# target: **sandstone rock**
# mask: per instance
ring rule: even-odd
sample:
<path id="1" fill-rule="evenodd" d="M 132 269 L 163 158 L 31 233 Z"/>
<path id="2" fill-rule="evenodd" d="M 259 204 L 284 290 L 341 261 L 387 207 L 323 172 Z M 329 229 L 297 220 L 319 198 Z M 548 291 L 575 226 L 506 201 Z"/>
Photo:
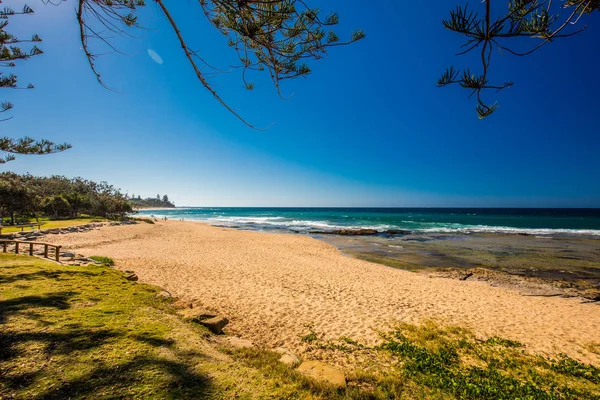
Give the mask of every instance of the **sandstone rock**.
<path id="1" fill-rule="evenodd" d="M 300 364 L 301 360 L 294 354 L 291 351 L 284 347 L 280 347 L 273 350 L 276 352 L 281 354 L 279 361 L 283 363 L 292 367 L 294 367 Z"/>
<path id="2" fill-rule="evenodd" d="M 219 334 L 223 333 L 222 330 L 229 322 L 228 319 L 222 316 L 217 316 L 212 318 L 200 321 L 200 324 L 206 327 L 212 332 L 215 334 Z"/>
<path id="3" fill-rule="evenodd" d="M 173 307 L 174 306 L 177 308 L 186 308 L 190 309 L 193 308 L 193 303 L 188 300 L 184 300 L 182 299 L 173 303 Z"/>
<path id="4" fill-rule="evenodd" d="M 290 354 L 283 354 L 278 361 L 291 367 L 294 367 L 300 364 L 301 364 L 301 360 L 296 356 L 294 354 L 288 353 Z"/>
<path id="5" fill-rule="evenodd" d="M 340 387 L 346 386 L 346 378 L 344 374 L 341 370 L 319 361 L 304 361 L 298 368 L 297 370 L 305 375 L 314 379 L 330 383 L 332 385 Z"/>
<path id="6" fill-rule="evenodd" d="M 138 277 L 133 271 L 125 271 L 125 279 L 129 280 L 130 281 L 138 281 L 139 278 Z"/>
<path id="7" fill-rule="evenodd" d="M 235 336 L 231 336 L 226 338 L 225 341 L 228 344 L 234 347 L 243 348 L 253 348 L 254 344 L 249 340 L 240 338 Z"/>
<path id="8" fill-rule="evenodd" d="M 163 290 L 155 295 L 157 296 L 155 297 L 168 298 L 172 298 L 172 297 L 171 293 L 165 290 Z"/>
<path id="9" fill-rule="evenodd" d="M 200 322 L 204 320 L 211 319 L 217 317 L 216 313 L 211 312 L 200 308 L 185 308 L 177 313 L 185 319 L 190 320 L 196 322 Z"/>

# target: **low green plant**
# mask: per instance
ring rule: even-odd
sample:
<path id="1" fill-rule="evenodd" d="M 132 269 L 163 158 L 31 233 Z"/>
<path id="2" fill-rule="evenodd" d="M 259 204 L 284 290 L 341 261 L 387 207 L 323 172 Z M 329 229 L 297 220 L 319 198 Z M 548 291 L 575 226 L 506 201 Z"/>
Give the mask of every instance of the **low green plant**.
<path id="1" fill-rule="evenodd" d="M 563 354 L 561 354 L 558 360 L 555 360 L 551 365 L 551 369 L 566 375 L 585 379 L 596 384 L 600 384 L 600 369 L 595 367 L 592 365 L 585 365 Z"/>
<path id="2" fill-rule="evenodd" d="M 312 327 L 308 327 L 309 331 L 309 333 L 305 335 L 301 336 L 301 341 L 302 341 L 306 343 L 313 343 L 319 340 L 317 333 L 313 330 L 313 328 Z"/>
<path id="3" fill-rule="evenodd" d="M 105 266 L 113 266 L 115 263 L 113 259 L 109 257 L 103 256 L 91 256 L 89 258 Z"/>
<path id="4" fill-rule="evenodd" d="M 485 341 L 477 341 L 472 334 L 461 332 L 458 336 L 449 330 L 438 328 L 438 333 L 434 335 L 431 323 L 426 325 L 420 329 L 413 326 L 401 328 L 394 332 L 385 336 L 385 341 L 378 349 L 392 354 L 398 361 L 397 367 L 405 378 L 413 381 L 418 385 L 441 391 L 444 397 L 452 397 L 466 399 L 600 399 L 600 392 L 595 384 L 600 382 L 600 370 L 592 365 L 585 365 L 562 354 L 558 360 L 549 359 L 525 353 L 522 343 L 497 337 L 492 337 Z"/>
<path id="5" fill-rule="evenodd" d="M 502 338 L 495 336 L 493 336 L 489 338 L 483 343 L 490 345 L 497 345 L 506 347 L 519 348 L 523 347 L 525 346 L 521 343 L 517 341 Z"/>

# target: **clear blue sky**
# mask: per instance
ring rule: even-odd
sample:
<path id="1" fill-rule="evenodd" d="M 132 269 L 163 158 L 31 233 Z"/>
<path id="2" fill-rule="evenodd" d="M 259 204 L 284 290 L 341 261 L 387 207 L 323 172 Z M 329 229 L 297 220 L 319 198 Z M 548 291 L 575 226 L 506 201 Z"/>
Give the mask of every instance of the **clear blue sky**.
<path id="1" fill-rule="evenodd" d="M 314 73 L 308 78 L 287 82 L 282 90 L 292 98 L 281 101 L 266 76 L 254 75 L 257 89 L 245 92 L 237 71 L 211 80 L 230 104 L 257 126 L 275 125 L 265 132 L 248 129 L 213 100 L 196 79 L 176 39 L 151 0 L 139 20 L 148 30 L 134 32 L 140 38 L 117 41 L 130 56 L 108 55 L 97 63 L 107 83 L 120 92 L 109 92 L 96 83 L 80 47 L 73 0 L 56 7 L 31 0 L 37 15 L 11 18 L 10 31 L 25 36 L 35 32 L 42 36 L 45 54 L 21 64 L 16 71 L 22 83 L 34 82 L 35 91 L 3 91 L 2 99 L 15 102 L 14 119 L 1 125 L 2 135 L 43 137 L 71 143 L 74 148 L 59 155 L 21 157 L 0 168 L 40 175 L 61 174 L 108 181 L 130 193 L 152 196 L 166 193 L 179 205 L 232 206 L 600 206 L 600 94 L 598 38 L 600 34 L 600 13 L 587 18 L 591 28 L 578 36 L 553 43 L 526 59 L 496 54 L 493 77 L 515 81 L 515 86 L 496 96 L 502 107 L 489 119 L 478 120 L 466 92 L 458 87 L 436 88 L 436 81 L 447 65 L 478 67 L 476 57 L 454 57 L 463 39 L 443 29 L 441 21 L 455 5 L 454 1 L 413 2 L 409 7 L 398 1 L 379 1 L 377 7 L 358 0 L 310 0 L 309 4 L 341 13 L 340 37 L 357 27 L 365 30 L 368 38 L 351 46 L 331 50 L 329 58 L 311 64 Z M 191 45 L 216 64 L 225 68 L 236 60 L 224 38 L 208 26 L 195 0 L 167 0 Z M 165 61 L 159 65 L 147 54 L 151 48 Z M 17 5 L 23 2 L 8 0 L 3 5 Z"/>

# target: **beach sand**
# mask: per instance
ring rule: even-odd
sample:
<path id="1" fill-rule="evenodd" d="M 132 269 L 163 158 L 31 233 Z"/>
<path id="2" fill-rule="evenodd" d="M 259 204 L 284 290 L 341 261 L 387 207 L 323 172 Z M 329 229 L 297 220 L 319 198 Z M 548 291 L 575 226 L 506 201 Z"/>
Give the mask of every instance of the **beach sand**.
<path id="1" fill-rule="evenodd" d="M 600 308 L 597 303 L 583 303 L 581 299 L 571 298 L 523 296 L 516 292 L 482 283 L 430 277 L 344 256 L 335 247 L 306 236 L 233 230 L 190 222 L 160 221 L 153 225 L 145 224 L 101 228 L 90 232 L 63 235 L 53 238 L 55 242 L 87 256 L 100 255 L 114 258 L 118 269 L 135 270 L 141 281 L 163 287 L 175 296 L 195 301 L 204 307 L 222 313 L 230 319 L 228 332 L 251 340 L 258 345 L 268 347 L 285 346 L 301 353 L 303 346 L 300 336 L 308 332 L 308 326 L 325 338 L 334 340 L 344 336 L 370 344 L 378 342 L 378 331 L 388 330 L 397 322 L 415 323 L 432 319 L 448 324 L 471 328 L 479 338 L 497 336 L 522 342 L 528 350 L 548 355 L 566 354 L 581 361 L 600 365 L 600 357 L 586 349 L 591 343 L 600 343 Z"/>

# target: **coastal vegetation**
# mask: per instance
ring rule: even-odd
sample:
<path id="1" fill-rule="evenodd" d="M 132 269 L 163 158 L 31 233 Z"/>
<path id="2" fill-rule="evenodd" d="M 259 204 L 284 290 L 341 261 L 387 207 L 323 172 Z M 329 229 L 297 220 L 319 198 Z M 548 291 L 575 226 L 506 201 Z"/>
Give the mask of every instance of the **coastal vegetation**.
<path id="1" fill-rule="evenodd" d="M 136 198 L 135 194 L 127 197 L 134 208 L 173 208 L 176 206 L 169 200 L 168 195 L 163 195 L 162 198 L 159 194 L 154 198 L 148 197 L 143 200 L 139 194 Z"/>
<path id="2" fill-rule="evenodd" d="M 421 325 L 402 324 L 383 336 L 380 345 L 367 346 L 345 336 L 336 341 L 325 340 L 313 329 L 305 336 L 308 354 L 317 349 L 340 359 L 346 357 L 354 362 L 347 375 L 348 387 L 334 387 L 307 377 L 279 361 L 279 354 L 260 348 L 239 348 L 212 344 L 207 340 L 211 334 L 202 326 L 183 320 L 178 316 L 172 299 L 160 297 L 160 288 L 128 281 L 122 273 L 104 265 L 82 267 L 61 265 L 31 257 L 0 254 L 3 271 L 1 278 L 0 326 L 0 396 L 19 399 L 48 398 L 128 397 L 133 398 L 240 398 L 367 399 L 412 398 L 439 399 L 443 398 L 490 399 L 599 399 L 600 370 L 563 355 L 552 358 L 528 353 L 521 343 L 496 337 L 480 340 L 468 330 L 429 322 Z"/>
<path id="3" fill-rule="evenodd" d="M 62 219 L 76 219 L 82 217 L 88 219 L 93 217 L 112 218 L 120 218 L 133 211 L 131 204 L 125 196 L 113 186 L 105 182 L 98 183 L 81 178 L 69 178 L 62 176 L 40 177 L 29 175 L 20 175 L 8 172 L 0 173 L 0 221 L 11 224 L 26 223 L 33 219 L 37 221 L 41 218 Z"/>

